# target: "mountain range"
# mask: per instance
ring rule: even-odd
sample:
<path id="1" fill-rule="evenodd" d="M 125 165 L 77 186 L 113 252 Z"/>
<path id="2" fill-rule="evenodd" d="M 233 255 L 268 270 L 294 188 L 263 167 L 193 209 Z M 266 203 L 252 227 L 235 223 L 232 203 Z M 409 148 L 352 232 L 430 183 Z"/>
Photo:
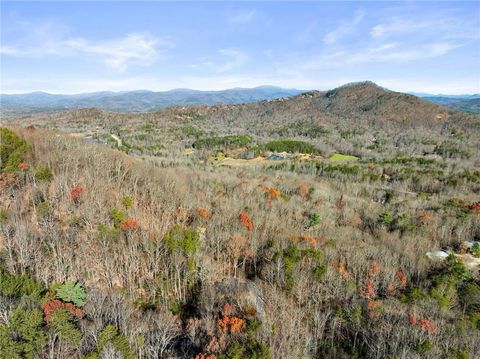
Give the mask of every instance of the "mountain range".
<path id="1" fill-rule="evenodd" d="M 231 104 L 248 103 L 294 96 L 306 91 L 297 89 L 289 89 L 271 86 L 261 86 L 253 88 L 235 88 L 217 91 L 204 91 L 188 89 L 176 89 L 158 92 L 146 90 L 127 91 L 115 92 L 107 91 L 67 95 L 61 94 L 52 94 L 44 92 L 36 92 L 21 94 L 0 94 L 1 114 L 8 115 L 45 112 L 55 112 L 65 110 L 85 108 L 95 108 L 115 112 L 153 112 L 169 106 Z M 469 113 L 480 113 L 480 94 L 468 95 L 436 95 L 425 93 L 418 93 L 412 92 L 411 94 L 437 104 Z"/>
<path id="2" fill-rule="evenodd" d="M 301 90 L 280 88 L 271 86 L 262 86 L 254 88 L 235 88 L 219 91 L 203 91 L 187 89 L 176 89 L 168 91 L 158 92 L 145 90 L 116 92 L 101 92 L 78 94 L 73 95 L 53 94 L 42 92 L 35 92 L 24 94 L 0 94 L 0 104 L 4 114 L 44 112 L 92 107 L 115 112 L 150 112 L 165 107 L 177 105 L 190 105 L 201 104 L 205 105 L 222 104 L 234 104 L 286 97 L 301 93 Z"/>

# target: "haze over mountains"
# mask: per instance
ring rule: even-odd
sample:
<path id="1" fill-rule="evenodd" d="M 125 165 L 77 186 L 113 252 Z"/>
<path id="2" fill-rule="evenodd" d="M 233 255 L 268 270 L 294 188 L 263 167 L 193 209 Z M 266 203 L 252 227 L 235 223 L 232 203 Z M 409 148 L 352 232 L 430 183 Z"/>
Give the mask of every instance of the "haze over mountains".
<path id="1" fill-rule="evenodd" d="M 305 91 L 297 89 L 289 89 L 272 86 L 261 86 L 253 88 L 235 88 L 217 91 L 204 91 L 188 89 L 176 89 L 159 92 L 144 90 L 113 92 L 109 91 L 68 95 L 60 94 L 52 94 L 44 92 L 35 92 L 23 94 L 0 94 L 0 101 L 2 114 L 16 114 L 25 113 L 48 112 L 92 107 L 114 112 L 151 112 L 168 106 L 189 105 L 240 104 L 275 99 L 297 95 Z M 414 95 L 440 105 L 466 112 L 475 113 L 480 113 L 480 95 L 435 95 L 424 93 L 411 93 Z"/>
<path id="2" fill-rule="evenodd" d="M 73 95 L 51 94 L 43 92 L 36 92 L 24 94 L 0 95 L 0 104 L 4 113 L 35 112 L 93 107 L 116 112 L 147 112 L 154 111 L 160 108 L 176 105 L 187 105 L 202 104 L 206 105 L 243 103 L 284 97 L 299 94 L 301 90 L 267 86 L 252 88 L 235 88 L 219 91 L 203 91 L 187 89 L 175 89 L 168 91 L 157 92 L 145 90 L 117 92 L 101 92 L 77 94 Z"/>

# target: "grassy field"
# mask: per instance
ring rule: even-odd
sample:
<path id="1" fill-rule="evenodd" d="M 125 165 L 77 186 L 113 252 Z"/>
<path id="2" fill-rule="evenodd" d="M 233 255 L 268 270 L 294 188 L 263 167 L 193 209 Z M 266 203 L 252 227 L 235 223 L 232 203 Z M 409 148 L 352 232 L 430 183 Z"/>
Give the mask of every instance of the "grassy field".
<path id="1" fill-rule="evenodd" d="M 358 157 L 349 155 L 340 154 L 336 153 L 337 154 L 333 154 L 329 159 L 331 161 L 354 161 L 358 160 Z"/>

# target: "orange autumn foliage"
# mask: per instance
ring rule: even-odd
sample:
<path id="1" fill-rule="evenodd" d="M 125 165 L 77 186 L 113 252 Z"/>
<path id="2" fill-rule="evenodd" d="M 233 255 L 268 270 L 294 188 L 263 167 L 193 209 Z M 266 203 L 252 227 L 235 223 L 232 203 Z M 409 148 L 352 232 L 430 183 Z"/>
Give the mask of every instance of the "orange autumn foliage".
<path id="1" fill-rule="evenodd" d="M 210 216 L 210 215 L 209 211 L 203 208 L 196 208 L 196 211 L 199 216 L 205 218 L 209 218 Z"/>
<path id="2" fill-rule="evenodd" d="M 369 272 L 369 276 L 372 277 L 373 277 L 380 273 L 382 269 L 381 265 L 376 261 L 372 261 L 370 264 Z"/>
<path id="3" fill-rule="evenodd" d="M 244 225 L 248 231 L 252 231 L 254 227 L 253 224 L 253 223 L 249 216 L 244 212 L 243 212 L 239 214 L 239 219 Z"/>
<path id="4" fill-rule="evenodd" d="M 138 223 L 135 219 L 131 218 L 128 218 L 124 220 L 120 227 L 122 231 L 134 231 L 139 229 L 140 227 Z"/>
<path id="5" fill-rule="evenodd" d="M 212 354 L 210 354 L 200 353 L 195 356 L 195 359 L 217 359 L 216 355 Z"/>
<path id="6" fill-rule="evenodd" d="M 476 212 L 480 212 L 480 202 L 475 202 L 477 203 L 474 203 L 470 205 L 469 204 L 469 209 L 472 211 Z"/>
<path id="7" fill-rule="evenodd" d="M 73 186 L 70 192 L 70 196 L 71 198 L 74 202 L 78 201 L 81 195 L 84 191 L 84 188 L 79 185 Z"/>
<path id="8" fill-rule="evenodd" d="M 266 190 L 266 194 L 272 199 L 275 199 L 279 197 L 280 197 L 281 193 L 278 189 L 274 188 L 269 188 Z"/>
<path id="9" fill-rule="evenodd" d="M 377 300 L 369 300 L 367 303 L 367 307 L 370 311 L 371 310 L 377 309 L 381 307 L 381 302 Z"/>
<path id="10" fill-rule="evenodd" d="M 402 287 L 406 287 L 408 282 L 407 278 L 403 272 L 399 270 L 399 271 L 396 272 L 396 276 Z"/>
<path id="11" fill-rule="evenodd" d="M 421 319 L 418 325 L 420 329 L 420 330 L 429 332 L 429 333 L 433 334 L 437 332 L 437 328 L 436 324 L 428 319 L 424 318 L 422 319 Z"/>
<path id="12" fill-rule="evenodd" d="M 417 220 L 421 222 L 429 222 L 432 218 L 430 214 L 426 212 L 422 212 L 417 216 Z"/>
<path id="13" fill-rule="evenodd" d="M 217 323 L 219 330 L 223 333 L 238 333 L 242 331 L 246 328 L 246 323 L 244 319 L 231 315 L 232 311 L 233 311 L 233 307 L 230 303 L 226 303 L 223 308 L 221 320 L 220 318 Z"/>
<path id="14" fill-rule="evenodd" d="M 414 326 L 415 325 L 417 324 L 417 317 L 414 315 L 410 315 L 409 317 L 409 321 L 410 325 Z"/>
<path id="15" fill-rule="evenodd" d="M 375 300 L 369 300 L 367 303 L 368 314 L 370 318 L 375 319 L 379 318 L 381 314 L 382 306 L 382 305 L 381 301 Z"/>
<path id="16" fill-rule="evenodd" d="M 22 162 L 18 165 L 18 169 L 21 170 L 27 170 L 29 167 L 28 163 L 24 162 Z"/>
<path id="17" fill-rule="evenodd" d="M 241 332 L 245 329 L 246 325 L 246 323 L 244 319 L 234 316 L 223 315 L 222 318 L 217 321 L 217 323 L 219 330 L 223 333 L 237 333 Z"/>
<path id="18" fill-rule="evenodd" d="M 309 236 L 301 236 L 299 237 L 295 237 L 295 239 L 301 242 L 307 243 L 311 245 L 312 246 L 316 246 L 317 244 L 317 238 Z"/>
<path id="19" fill-rule="evenodd" d="M 79 318 L 83 316 L 83 311 L 71 303 L 65 303 L 59 300 L 55 299 L 56 300 L 51 300 L 41 304 L 41 308 L 44 313 L 44 318 L 46 322 L 50 321 L 52 314 L 56 311 L 61 309 L 65 309 L 69 311 L 75 317 Z"/>
<path id="20" fill-rule="evenodd" d="M 367 298 L 372 298 L 376 296 L 375 286 L 373 281 L 372 280 L 368 280 L 359 291 L 360 296 Z"/>
<path id="21" fill-rule="evenodd" d="M 438 330 L 438 328 L 436 324 L 432 321 L 426 318 L 419 319 L 414 315 L 410 315 L 408 319 L 409 320 L 409 324 L 416 327 L 422 331 L 423 331 L 427 332 L 431 334 L 435 334 Z"/>
<path id="22" fill-rule="evenodd" d="M 336 267 L 337 267 L 338 272 L 342 277 L 343 279 L 347 279 L 349 276 L 349 274 L 346 268 L 346 264 L 345 261 L 340 261 Z"/>
<path id="23" fill-rule="evenodd" d="M 227 315 L 227 316 L 231 314 L 233 309 L 233 308 L 232 304 L 228 303 L 225 303 L 223 307 L 222 315 L 223 313 L 223 315 Z"/>
<path id="24" fill-rule="evenodd" d="M 297 194 L 303 197 L 307 197 L 309 194 L 309 187 L 307 185 L 303 184 L 299 186 L 296 191 Z"/>

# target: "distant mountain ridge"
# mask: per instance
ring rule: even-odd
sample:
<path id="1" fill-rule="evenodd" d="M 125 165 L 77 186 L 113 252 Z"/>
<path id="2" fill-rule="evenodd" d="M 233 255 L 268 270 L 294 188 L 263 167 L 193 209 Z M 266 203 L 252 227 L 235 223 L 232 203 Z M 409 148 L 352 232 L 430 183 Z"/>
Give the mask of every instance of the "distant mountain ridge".
<path id="1" fill-rule="evenodd" d="M 42 92 L 35 92 L 23 94 L 0 94 L 0 104 L 1 114 L 10 115 L 46 112 L 54 112 L 87 108 L 96 108 L 112 112 L 154 112 L 166 107 L 194 105 L 215 105 L 224 104 L 229 105 L 256 102 L 266 100 L 271 100 L 294 96 L 307 92 L 297 89 L 289 89 L 272 86 L 262 86 L 253 88 L 234 88 L 216 91 L 206 91 L 181 88 L 158 92 L 147 90 L 122 91 L 118 92 L 106 91 L 67 95 Z M 412 92 L 408 95 L 417 97 L 439 105 L 469 113 L 480 114 L 480 94 L 466 95 L 438 95 Z M 359 83 L 345 85 L 338 88 L 349 87 L 358 87 Z M 362 84 L 377 85 L 368 81 Z M 315 93 L 323 91 L 309 91 L 309 93 Z"/>
<path id="2" fill-rule="evenodd" d="M 480 95 L 473 95 L 469 96 L 455 97 L 443 96 L 423 97 L 423 99 L 430 101 L 436 104 L 455 109 L 465 112 L 471 113 L 480 114 Z"/>
<path id="3" fill-rule="evenodd" d="M 206 91 L 186 89 L 176 89 L 158 92 L 143 90 L 115 92 L 101 92 L 77 94 L 72 95 L 52 94 L 41 92 L 35 92 L 24 94 L 0 94 L 0 102 L 2 113 L 7 114 L 45 112 L 93 107 L 115 112 L 151 112 L 166 107 L 178 105 L 199 105 L 232 104 L 246 103 L 292 96 L 304 92 L 297 89 L 288 89 L 271 86 L 262 86 L 253 88 L 235 88 L 218 91 Z"/>
<path id="4" fill-rule="evenodd" d="M 162 108 L 155 112 L 143 113 L 117 113 L 96 108 L 73 109 L 52 114 L 48 113 L 40 113 L 29 116 L 13 116 L 7 120 L 19 125 L 30 125 L 59 124 L 75 132 L 82 132 L 81 126 L 86 125 L 90 129 L 116 123 L 145 123 L 151 120 L 162 127 L 175 127 L 186 123 L 190 125 L 201 126 L 205 133 L 219 132 L 223 128 L 225 134 L 246 133 L 261 136 L 277 136 L 296 137 L 328 131 L 365 131 L 372 134 L 376 131 L 388 132 L 392 135 L 404 130 L 423 128 L 440 132 L 445 131 L 447 122 L 466 126 L 479 119 L 477 116 L 441 106 L 413 95 L 388 90 L 371 82 L 362 82 L 349 84 L 327 91 L 309 91 L 285 98 L 237 104 L 175 106 Z"/>

